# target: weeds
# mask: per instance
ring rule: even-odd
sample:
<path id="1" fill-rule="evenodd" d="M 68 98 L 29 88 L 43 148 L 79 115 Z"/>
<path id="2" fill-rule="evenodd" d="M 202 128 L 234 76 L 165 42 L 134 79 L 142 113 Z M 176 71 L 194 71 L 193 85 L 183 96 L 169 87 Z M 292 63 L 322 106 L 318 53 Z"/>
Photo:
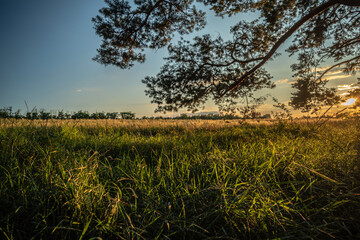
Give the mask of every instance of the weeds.
<path id="1" fill-rule="evenodd" d="M 147 120 L 135 121 L 98 120 L 34 121 L 19 120 L 0 123 L 0 235 L 2 239 L 195 239 L 271 239 L 275 238 L 288 239 L 354 239 L 360 235 L 359 134 L 359 123 L 354 120 L 327 122 L 320 126 L 311 123 L 247 124 L 240 125 L 237 121 L 151 121 Z"/>

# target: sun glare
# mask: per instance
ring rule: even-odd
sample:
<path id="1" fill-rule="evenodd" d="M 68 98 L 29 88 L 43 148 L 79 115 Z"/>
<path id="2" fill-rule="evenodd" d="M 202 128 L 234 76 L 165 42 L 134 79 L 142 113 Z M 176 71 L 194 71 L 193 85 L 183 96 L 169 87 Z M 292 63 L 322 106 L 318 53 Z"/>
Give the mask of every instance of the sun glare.
<path id="1" fill-rule="evenodd" d="M 355 98 L 351 98 L 349 99 L 344 103 L 342 103 L 342 105 L 347 106 L 351 105 L 355 103 L 357 99 Z"/>

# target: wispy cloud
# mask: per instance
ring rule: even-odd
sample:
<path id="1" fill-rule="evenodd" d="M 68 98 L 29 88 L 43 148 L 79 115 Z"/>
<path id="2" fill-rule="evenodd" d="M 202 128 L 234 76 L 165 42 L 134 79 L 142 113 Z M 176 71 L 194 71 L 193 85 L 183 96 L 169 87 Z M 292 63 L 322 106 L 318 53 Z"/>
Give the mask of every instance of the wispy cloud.
<path id="1" fill-rule="evenodd" d="M 352 77 L 351 75 L 342 74 L 343 75 L 335 75 L 339 73 L 339 72 L 341 73 L 341 71 L 337 71 L 335 72 L 330 72 L 330 74 L 326 74 L 322 79 L 324 80 L 328 80 L 328 81 L 332 80 L 341 79 Z M 297 82 L 300 78 L 296 78 L 296 79 L 290 82 L 288 82 L 288 84 L 292 84 Z"/>
<path id="2" fill-rule="evenodd" d="M 280 79 L 275 82 L 277 84 L 283 84 L 288 83 L 289 79 Z"/>
<path id="3" fill-rule="evenodd" d="M 83 88 L 75 90 L 75 92 L 79 93 L 86 92 L 97 92 L 101 90 L 102 89 L 98 88 L 94 87 L 95 88 Z"/>
<path id="4" fill-rule="evenodd" d="M 346 92 L 339 94 L 341 96 L 346 96 L 351 94 L 347 92 Z"/>
<path id="5" fill-rule="evenodd" d="M 348 75 L 343 74 L 343 72 L 339 67 L 335 67 L 335 68 L 327 72 L 323 77 L 324 79 L 331 80 L 345 78 L 350 76 Z M 332 66 L 326 66 L 324 67 L 314 68 L 311 70 L 320 74 L 325 71 L 327 70 Z M 339 75 L 337 76 L 332 76 L 334 75 Z M 330 76 L 332 77 L 327 77 Z"/>
<path id="6" fill-rule="evenodd" d="M 331 66 L 326 66 L 322 67 L 313 68 L 311 69 L 314 73 L 315 71 L 318 72 L 323 72 L 331 68 Z M 334 68 L 327 73 L 326 75 L 330 75 L 337 74 L 343 72 L 338 68 L 340 67 L 336 67 Z"/>
<path id="7" fill-rule="evenodd" d="M 323 66 L 325 67 L 321 67 L 313 68 L 312 71 L 316 71 L 319 72 L 324 71 L 330 68 L 332 66 Z"/>
<path id="8" fill-rule="evenodd" d="M 332 70 L 334 71 L 329 71 L 329 72 L 325 74 L 325 76 L 334 75 L 340 74 L 344 72 L 341 70 Z"/>
<path id="9" fill-rule="evenodd" d="M 343 74 L 344 75 L 340 75 L 328 76 L 330 77 L 325 76 L 324 79 L 329 80 L 333 80 L 347 78 L 351 77 L 351 75 L 347 75 Z"/>
<path id="10" fill-rule="evenodd" d="M 355 89 L 359 89 L 359 86 L 356 84 L 346 84 L 344 85 L 338 85 L 337 87 L 339 91 L 349 91 Z"/>

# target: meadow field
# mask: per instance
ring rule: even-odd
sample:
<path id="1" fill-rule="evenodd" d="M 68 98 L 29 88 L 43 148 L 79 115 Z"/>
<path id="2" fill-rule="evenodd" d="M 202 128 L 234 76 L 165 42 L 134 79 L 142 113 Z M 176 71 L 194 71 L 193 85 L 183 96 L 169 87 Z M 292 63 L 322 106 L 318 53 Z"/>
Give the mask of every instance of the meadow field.
<path id="1" fill-rule="evenodd" d="M 329 121 L 325 119 L 298 122 L 266 121 L 245 123 L 237 120 L 31 120 L 0 119 L 0 239 L 216 239 L 360 239 L 360 120 Z"/>

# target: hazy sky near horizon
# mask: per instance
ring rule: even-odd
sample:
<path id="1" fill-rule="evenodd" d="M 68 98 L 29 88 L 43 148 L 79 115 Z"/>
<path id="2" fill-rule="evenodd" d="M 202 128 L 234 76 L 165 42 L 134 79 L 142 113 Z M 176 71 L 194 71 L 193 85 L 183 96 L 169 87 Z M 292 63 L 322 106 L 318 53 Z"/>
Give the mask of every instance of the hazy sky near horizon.
<path id="1" fill-rule="evenodd" d="M 138 116 L 152 116 L 156 107 L 144 93 L 145 87 L 140 81 L 146 76 L 153 76 L 157 74 L 164 62 L 162 58 L 167 55 L 166 50 L 148 51 L 146 64 L 137 64 L 129 70 L 124 70 L 110 66 L 106 67 L 92 60 L 101 42 L 100 38 L 95 35 L 91 18 L 97 15 L 99 9 L 105 5 L 102 0 L 75 1 L 71 0 L 54 1 L 44 0 L 0 0 L 0 26 L 1 30 L 0 43 L 0 108 L 11 106 L 16 109 L 26 110 L 25 100 L 31 110 L 34 106 L 38 109 L 72 111 L 85 110 L 92 112 L 101 111 L 110 112 L 133 111 Z M 289 66 L 296 60 L 288 58 L 287 54 L 283 54 L 265 66 L 273 76 L 273 81 L 277 83 L 277 88 L 269 92 L 283 102 L 290 100 L 292 74 Z M 230 26 L 242 19 L 253 19 L 254 15 L 240 15 L 227 20 L 222 20 L 213 16 L 208 17 L 208 27 L 200 33 L 209 33 L 215 36 L 221 34 L 225 38 L 229 37 Z M 356 82 L 355 76 L 344 76 L 341 72 L 332 75 L 329 86 L 333 87 L 350 85 Z M 216 111 L 217 107 L 208 102 L 204 111 Z M 265 111 L 269 111 L 271 102 L 260 108 Z"/>

